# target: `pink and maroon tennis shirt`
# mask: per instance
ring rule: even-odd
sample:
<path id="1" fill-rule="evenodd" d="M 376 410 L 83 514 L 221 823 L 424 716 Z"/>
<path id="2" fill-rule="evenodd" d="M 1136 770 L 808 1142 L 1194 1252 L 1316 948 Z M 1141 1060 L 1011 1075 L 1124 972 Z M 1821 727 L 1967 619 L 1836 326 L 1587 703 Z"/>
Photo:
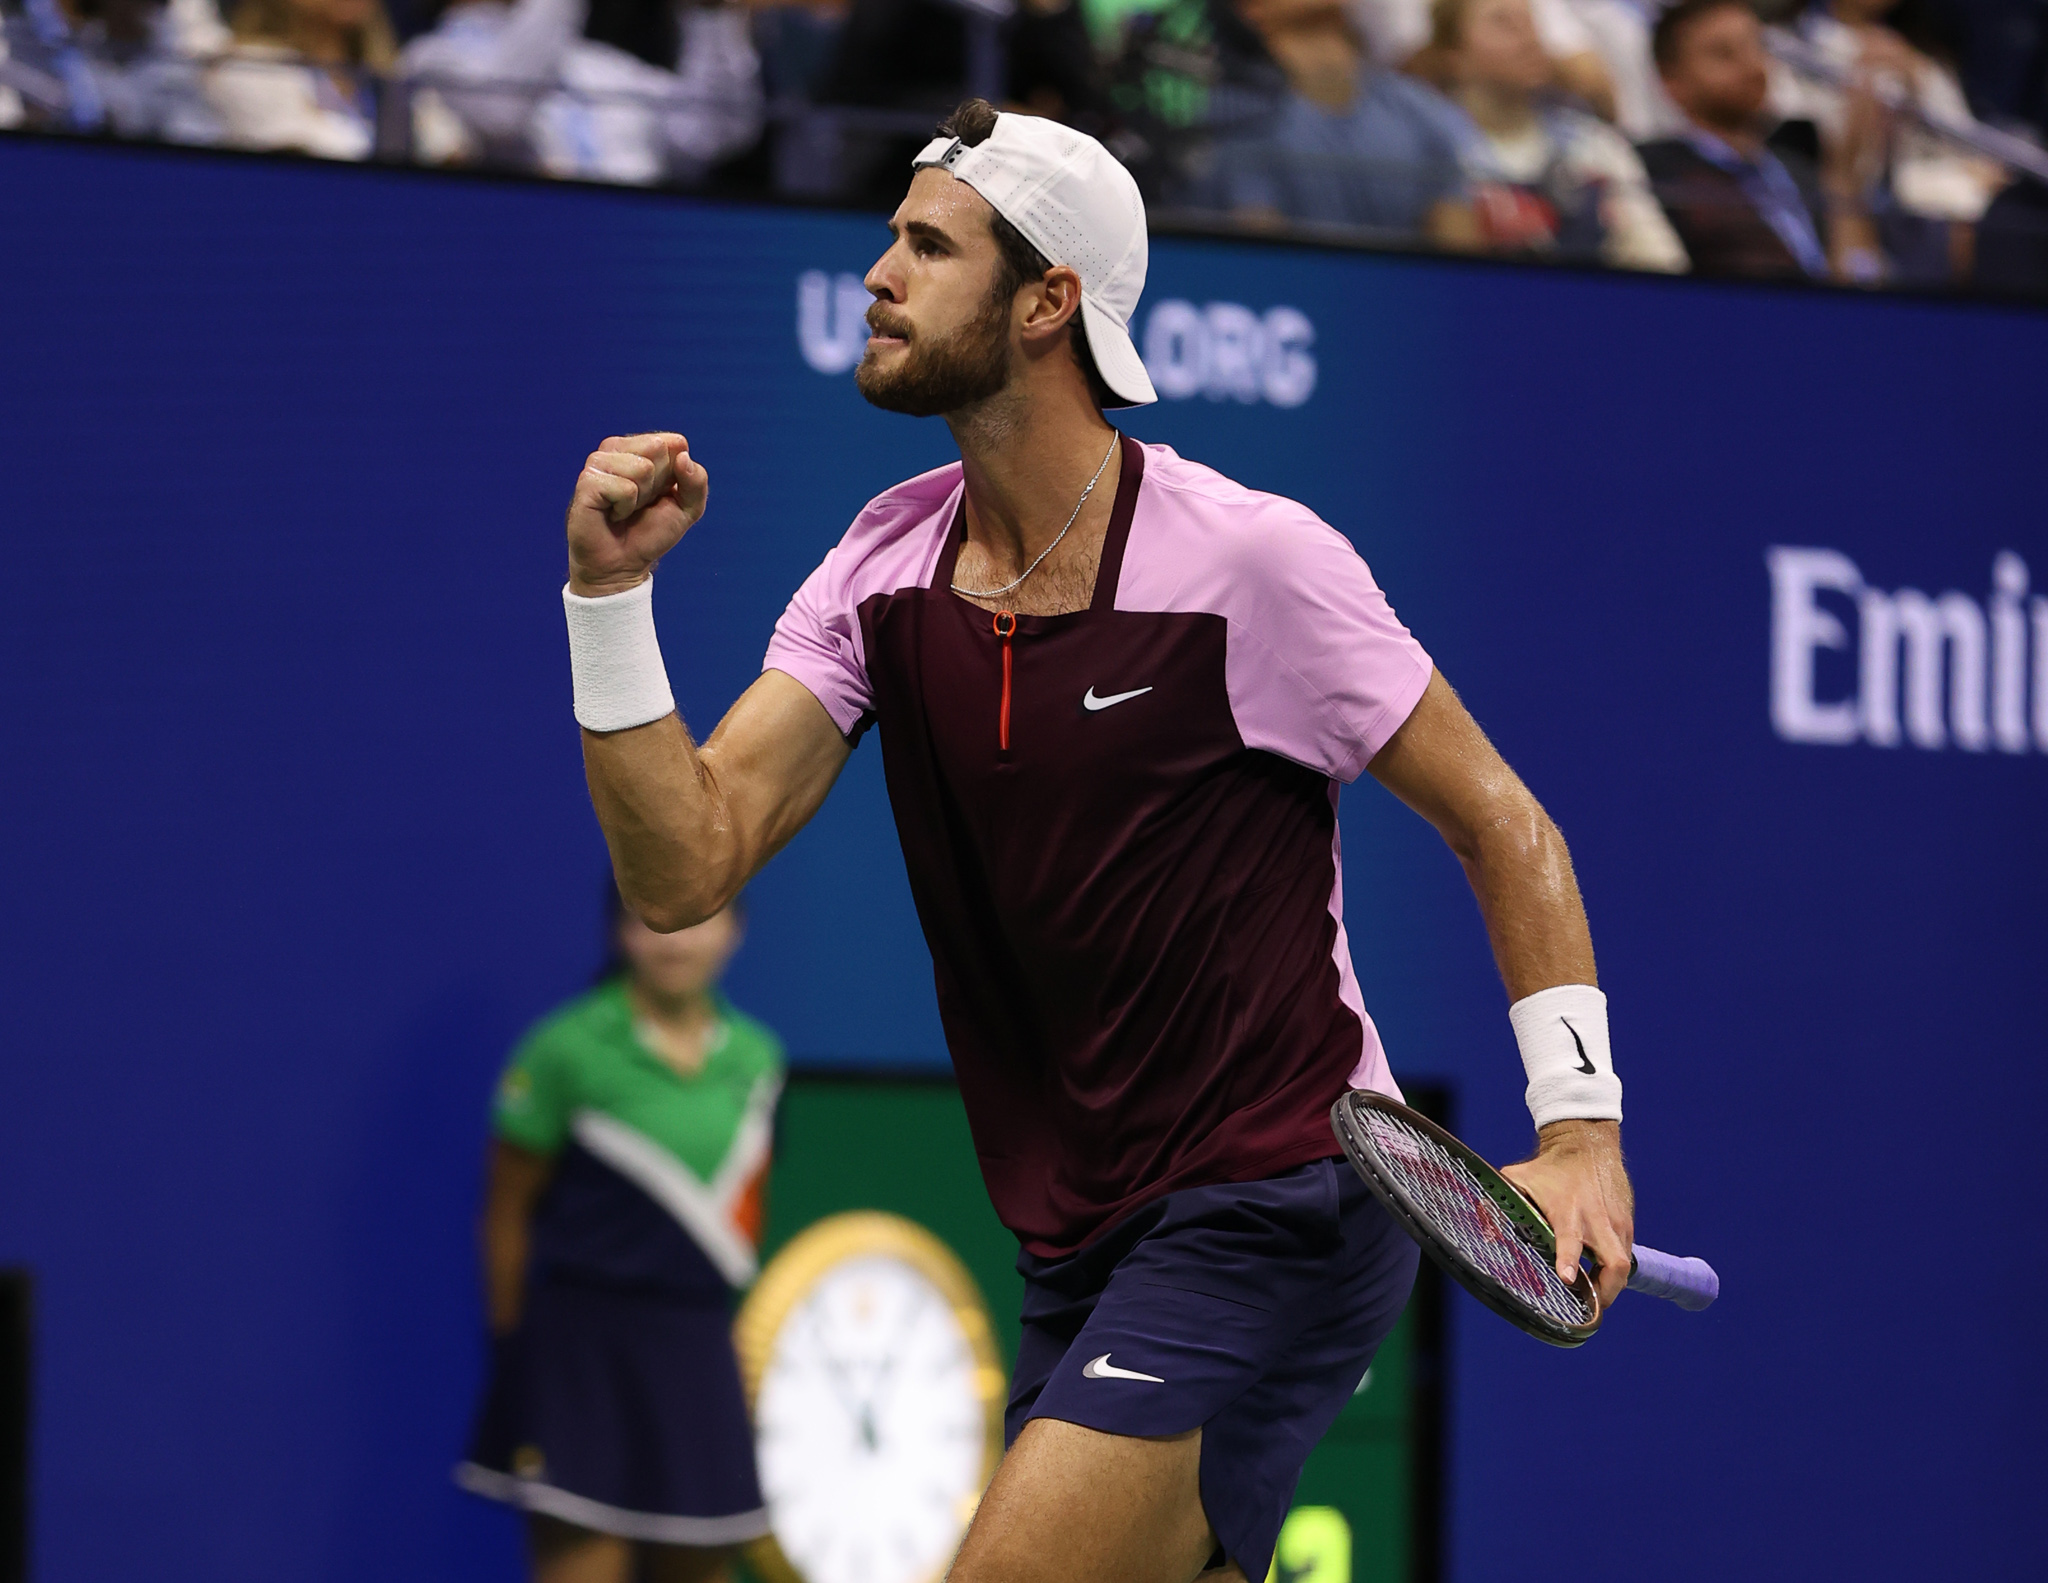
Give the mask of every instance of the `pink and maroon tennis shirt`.
<path id="1" fill-rule="evenodd" d="M 1065 1253 L 1146 1201 L 1183 1187 L 1263 1177 L 1335 1153 L 1327 1109 L 1347 1085 L 1397 1093 L 1355 979 L 1343 925 L 1336 800 L 1411 713 L 1433 669 L 1350 543 L 1299 503 L 1250 490 L 1165 448 L 1128 440 L 1092 605 L 1072 614 L 999 619 L 949 591 L 966 517 L 958 463 L 911 479 L 873 500 L 790 602 L 764 660 L 807 686 L 850 740 L 875 723 L 915 904 L 933 957 L 938 1003 L 988 1187 L 999 1216 L 1034 1254 Z"/>

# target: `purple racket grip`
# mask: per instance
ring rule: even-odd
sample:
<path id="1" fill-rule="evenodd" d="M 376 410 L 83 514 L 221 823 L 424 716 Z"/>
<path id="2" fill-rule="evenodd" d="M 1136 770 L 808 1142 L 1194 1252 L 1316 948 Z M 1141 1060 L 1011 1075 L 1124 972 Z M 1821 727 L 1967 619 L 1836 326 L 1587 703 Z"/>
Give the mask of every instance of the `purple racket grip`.
<path id="1" fill-rule="evenodd" d="M 1712 1304 L 1719 1295 L 1719 1276 L 1705 1261 L 1695 1257 L 1677 1257 L 1639 1244 L 1632 1247 L 1635 1267 L 1627 1283 L 1628 1289 L 1668 1300 L 1689 1311 L 1701 1310 Z"/>

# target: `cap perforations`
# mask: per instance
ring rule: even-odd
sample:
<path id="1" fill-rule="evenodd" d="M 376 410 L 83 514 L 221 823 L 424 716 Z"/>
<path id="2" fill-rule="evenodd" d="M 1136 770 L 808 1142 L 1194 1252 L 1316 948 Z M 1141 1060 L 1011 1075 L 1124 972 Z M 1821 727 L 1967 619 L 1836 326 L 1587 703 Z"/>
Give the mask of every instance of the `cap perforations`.
<path id="1" fill-rule="evenodd" d="M 1120 369 L 1111 387 L 1128 401 L 1156 400 L 1129 336 L 1129 321 L 1142 292 L 1148 252 L 1144 208 L 1133 178 L 1098 141 L 1055 122 L 1004 112 L 987 140 L 970 147 L 935 138 L 914 162 L 914 169 L 938 164 L 974 189 L 1053 264 L 1074 269 L 1081 278 L 1084 296 L 1115 338 L 1091 336 L 1100 366 Z"/>

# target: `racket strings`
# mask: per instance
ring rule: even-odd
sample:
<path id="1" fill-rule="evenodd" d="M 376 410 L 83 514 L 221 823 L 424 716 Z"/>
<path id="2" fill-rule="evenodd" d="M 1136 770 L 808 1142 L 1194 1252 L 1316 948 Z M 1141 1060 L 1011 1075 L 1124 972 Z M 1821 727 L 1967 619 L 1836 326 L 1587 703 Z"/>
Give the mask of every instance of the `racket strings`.
<path id="1" fill-rule="evenodd" d="M 1460 1256 L 1544 1315 L 1569 1328 L 1585 1324 L 1589 1311 L 1582 1297 L 1559 1276 L 1548 1253 L 1533 1242 L 1492 1197 L 1465 1163 L 1432 1137 L 1412 1130 L 1391 1114 L 1368 1109 L 1356 1114 L 1371 1136 L 1380 1165 L 1388 1171 Z"/>

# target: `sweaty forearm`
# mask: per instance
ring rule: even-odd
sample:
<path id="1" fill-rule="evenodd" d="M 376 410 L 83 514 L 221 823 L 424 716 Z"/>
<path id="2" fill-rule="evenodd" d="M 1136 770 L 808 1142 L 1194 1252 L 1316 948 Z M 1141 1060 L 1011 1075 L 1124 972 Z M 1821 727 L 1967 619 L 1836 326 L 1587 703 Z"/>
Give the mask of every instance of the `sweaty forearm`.
<path id="1" fill-rule="evenodd" d="M 686 928 L 718 912 L 731 901 L 751 873 L 730 804 L 710 764 L 677 716 L 671 715 L 642 727 L 614 733 L 582 732 L 586 775 L 622 896 L 629 908 L 658 932 Z"/>
<path id="2" fill-rule="evenodd" d="M 1441 674 L 1434 674 L 1408 718 L 1368 766 L 1373 776 L 1431 823 L 1459 858 L 1476 895 L 1511 1002 L 1561 984 L 1595 985 L 1594 961 L 1585 914 L 1563 837 L 1531 793 L 1493 747 Z"/>
<path id="3" fill-rule="evenodd" d="M 1531 793 L 1507 765 L 1440 675 L 1434 675 L 1406 721 L 1370 763 L 1372 775 L 1433 824 L 1459 859 L 1478 900 L 1510 1002 L 1509 1016 L 1530 1082 L 1526 1096 L 1539 1130 L 1560 1122 L 1616 1122 L 1620 1116 L 1620 1085 L 1611 1068 L 1605 997 L 1599 990 L 1586 916 L 1563 836 Z"/>
<path id="4" fill-rule="evenodd" d="M 742 695 L 707 742 L 698 747 L 675 714 L 627 731 L 583 733 L 586 770 L 594 805 L 610 849 L 622 896 L 632 910 L 658 932 L 685 928 L 720 911 L 817 811 L 852 751 L 819 701 L 800 683 L 778 670 L 768 670 Z"/>
<path id="5" fill-rule="evenodd" d="M 1520 788 L 1496 813 L 1453 844 L 1477 897 L 1504 984 L 1511 1002 L 1559 984 L 1596 985 L 1596 970 L 1586 915 L 1563 836 L 1532 795 Z"/>
<path id="6" fill-rule="evenodd" d="M 1563 836 L 1533 797 L 1517 783 L 1517 796 L 1506 802 L 1499 816 L 1478 826 L 1461 857 L 1481 907 L 1510 1003 L 1509 1015 L 1528 1082 L 1525 1095 L 1545 1151 L 1587 1148 L 1611 1157 L 1618 1172 L 1621 1087 L 1613 1069 L 1605 996 L 1599 991 L 1587 920 Z"/>

